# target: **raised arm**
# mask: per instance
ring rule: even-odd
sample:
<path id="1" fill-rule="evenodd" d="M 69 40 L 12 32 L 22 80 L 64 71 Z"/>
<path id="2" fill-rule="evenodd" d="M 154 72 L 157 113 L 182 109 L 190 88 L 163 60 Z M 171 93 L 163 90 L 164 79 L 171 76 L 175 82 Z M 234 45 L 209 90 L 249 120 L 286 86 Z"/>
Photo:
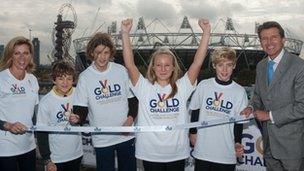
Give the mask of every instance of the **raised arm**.
<path id="1" fill-rule="evenodd" d="M 188 76 L 192 84 L 194 84 L 196 79 L 197 79 L 199 73 L 207 52 L 210 35 L 211 27 L 208 19 L 200 19 L 198 22 L 199 25 L 203 31 L 202 37 L 200 41 L 199 46 L 194 57 L 193 62 L 189 68 L 188 72 Z"/>
<path id="2" fill-rule="evenodd" d="M 124 63 L 126 68 L 127 68 L 129 76 L 133 85 L 134 87 L 139 79 L 140 73 L 138 69 L 135 64 L 134 60 L 134 56 L 130 40 L 130 31 L 132 27 L 133 20 L 131 19 L 126 19 L 121 22 L 121 31 L 122 37 L 123 55 Z"/>

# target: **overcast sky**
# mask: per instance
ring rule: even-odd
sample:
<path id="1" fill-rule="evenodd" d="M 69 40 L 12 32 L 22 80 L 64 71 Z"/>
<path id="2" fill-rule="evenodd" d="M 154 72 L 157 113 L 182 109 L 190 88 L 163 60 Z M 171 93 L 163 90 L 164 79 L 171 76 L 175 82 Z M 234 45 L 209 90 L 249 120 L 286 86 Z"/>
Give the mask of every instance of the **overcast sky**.
<path id="1" fill-rule="evenodd" d="M 213 27 L 219 23 L 227 17 L 231 17 L 238 33 L 254 33 L 254 23 L 257 22 L 261 23 L 268 20 L 274 20 L 279 22 L 288 31 L 290 36 L 304 41 L 304 0 L 228 0 L 230 1 L 222 0 L 114 0 L 71 0 L 67 1 L 57 0 L 1 0 L 0 21 L 0 44 L 6 44 L 8 40 L 15 36 L 22 35 L 26 37 L 30 37 L 30 31 L 32 37 L 38 37 L 41 42 L 41 58 L 44 58 L 45 54 L 50 54 L 52 49 L 51 34 L 56 17 L 61 6 L 65 3 L 71 3 L 76 12 L 78 25 L 73 35 L 73 39 L 79 38 L 83 35 L 88 36 L 100 27 L 99 31 L 107 31 L 107 27 L 113 21 L 117 21 L 119 30 L 119 24 L 122 19 L 129 17 L 134 18 L 136 24 L 139 17 L 143 16 L 147 24 L 157 18 L 169 28 L 174 33 L 174 28 L 177 30 L 181 23 L 184 16 L 188 17 L 192 26 L 195 31 L 200 31 L 196 23 L 199 18 L 206 17 L 210 19 Z M 66 18 L 72 18 L 72 12 L 64 10 L 64 14 L 67 14 Z M 48 61 L 47 59 L 40 59 L 43 64 Z M 219 31 L 220 28 L 216 28 L 214 32 Z M 302 49 L 302 56 L 304 55 Z"/>

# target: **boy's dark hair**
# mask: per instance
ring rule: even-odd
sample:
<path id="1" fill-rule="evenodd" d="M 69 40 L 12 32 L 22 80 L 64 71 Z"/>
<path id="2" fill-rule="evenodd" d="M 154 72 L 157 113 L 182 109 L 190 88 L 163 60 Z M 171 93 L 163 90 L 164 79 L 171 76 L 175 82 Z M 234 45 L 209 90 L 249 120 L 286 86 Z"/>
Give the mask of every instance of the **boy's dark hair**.
<path id="1" fill-rule="evenodd" d="M 52 73 L 51 75 L 53 79 L 54 82 L 57 77 L 60 77 L 64 75 L 72 75 L 74 80 L 75 80 L 75 70 L 73 64 L 67 61 L 61 60 L 60 61 L 54 62 L 52 65 Z"/>
<path id="2" fill-rule="evenodd" d="M 269 21 L 265 22 L 261 25 L 259 26 L 257 31 L 258 33 L 259 39 L 261 35 L 260 35 L 263 30 L 273 28 L 277 28 L 279 31 L 279 35 L 280 33 L 281 38 L 285 38 L 285 34 L 284 30 L 281 25 L 277 22 L 273 21 Z"/>
<path id="3" fill-rule="evenodd" d="M 103 45 L 109 48 L 111 53 L 111 58 L 113 58 L 116 52 L 116 50 L 114 44 L 110 35 L 105 33 L 97 32 L 90 40 L 87 45 L 86 54 L 89 59 L 93 61 L 94 60 L 94 56 L 93 58 L 92 54 L 97 46 L 102 45 Z"/>

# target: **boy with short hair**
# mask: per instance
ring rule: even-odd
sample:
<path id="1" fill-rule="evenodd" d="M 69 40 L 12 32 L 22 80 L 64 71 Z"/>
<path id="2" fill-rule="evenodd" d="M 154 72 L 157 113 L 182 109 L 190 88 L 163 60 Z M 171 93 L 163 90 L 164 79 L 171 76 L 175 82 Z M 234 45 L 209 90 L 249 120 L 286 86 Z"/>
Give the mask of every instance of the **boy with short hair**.
<path id="1" fill-rule="evenodd" d="M 53 83 L 55 84 L 51 91 L 42 98 L 39 104 L 38 112 L 37 117 L 37 125 L 60 126 L 65 126 L 69 124 L 69 118 L 71 115 L 75 117 L 71 110 L 72 110 L 72 98 L 74 94 L 74 90 L 73 85 L 75 78 L 75 71 L 73 66 L 69 62 L 65 61 L 60 61 L 53 64 L 52 73 Z M 45 163 L 46 169 L 47 171 L 51 171 L 57 168 L 57 171 L 79 171 L 79 169 L 83 153 L 82 146 L 82 139 L 80 133 L 72 134 L 49 133 L 47 132 L 39 132 L 37 136 L 39 149 L 42 157 Z"/>
<path id="2" fill-rule="evenodd" d="M 87 45 L 87 49 L 86 54 L 89 59 L 93 61 L 91 65 L 79 75 L 79 79 L 77 84 L 76 91 L 73 101 L 73 110 L 75 114 L 79 115 L 79 118 L 70 117 L 70 123 L 78 123 L 82 124 L 88 116 L 90 126 L 96 127 L 109 126 L 131 126 L 137 114 L 137 100 L 133 95 L 129 87 L 129 79 L 127 71 L 122 65 L 112 62 L 115 54 L 115 46 L 110 35 L 105 33 L 97 32 L 90 40 Z M 96 154 L 97 171 L 115 171 L 115 154 L 116 152 L 117 160 L 118 170 L 123 171 L 136 171 L 136 165 L 134 141 L 134 134 L 128 134 L 114 133 L 100 134 L 96 133 L 91 136 Z"/>
<path id="3" fill-rule="evenodd" d="M 247 106 L 248 101 L 246 92 L 244 88 L 232 80 L 231 76 L 235 68 L 237 59 L 235 50 L 228 47 L 222 47 L 214 51 L 211 57 L 212 65 L 216 72 L 216 77 L 204 80 L 199 83 L 196 90 L 193 95 L 189 107 L 192 111 L 191 121 L 206 121 L 223 118 L 227 118 L 239 115 L 242 110 Z M 190 139 L 191 143 L 194 147 L 193 155 L 195 159 L 195 171 L 203 170 L 214 171 L 234 171 L 236 164 L 236 157 L 240 157 L 244 151 L 243 145 L 241 143 L 241 139 L 243 128 L 242 124 L 234 123 L 219 125 L 214 127 L 210 127 L 198 130 L 194 129 L 190 129 Z"/>

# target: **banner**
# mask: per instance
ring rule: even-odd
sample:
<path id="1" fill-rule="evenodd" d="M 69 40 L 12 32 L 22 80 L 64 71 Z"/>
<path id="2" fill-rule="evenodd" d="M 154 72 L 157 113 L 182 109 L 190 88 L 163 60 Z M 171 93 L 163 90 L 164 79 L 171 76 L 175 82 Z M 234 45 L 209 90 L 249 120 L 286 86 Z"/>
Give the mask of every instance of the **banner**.
<path id="1" fill-rule="evenodd" d="M 255 124 L 255 120 L 251 120 L 250 123 L 244 124 L 242 143 L 244 146 L 244 153 L 245 153 L 242 157 L 237 159 L 238 162 L 236 171 L 266 171 L 265 161 L 263 157 L 263 144 L 262 137 L 260 131 Z"/>
<path id="2" fill-rule="evenodd" d="M 231 116 L 233 117 L 229 117 L 225 118 L 199 122 L 194 122 L 185 124 L 173 125 L 169 125 L 141 126 L 112 126 L 102 127 L 80 126 L 73 126 L 69 124 L 65 126 L 55 126 L 39 125 L 35 125 L 31 126 L 27 132 L 35 132 L 40 131 L 44 132 L 67 133 L 83 132 L 94 133 L 112 133 L 135 132 L 161 132 L 172 131 L 180 129 L 201 128 L 216 126 L 218 125 L 239 122 L 247 122 L 254 118 L 251 116 L 247 118 L 243 116 Z"/>

